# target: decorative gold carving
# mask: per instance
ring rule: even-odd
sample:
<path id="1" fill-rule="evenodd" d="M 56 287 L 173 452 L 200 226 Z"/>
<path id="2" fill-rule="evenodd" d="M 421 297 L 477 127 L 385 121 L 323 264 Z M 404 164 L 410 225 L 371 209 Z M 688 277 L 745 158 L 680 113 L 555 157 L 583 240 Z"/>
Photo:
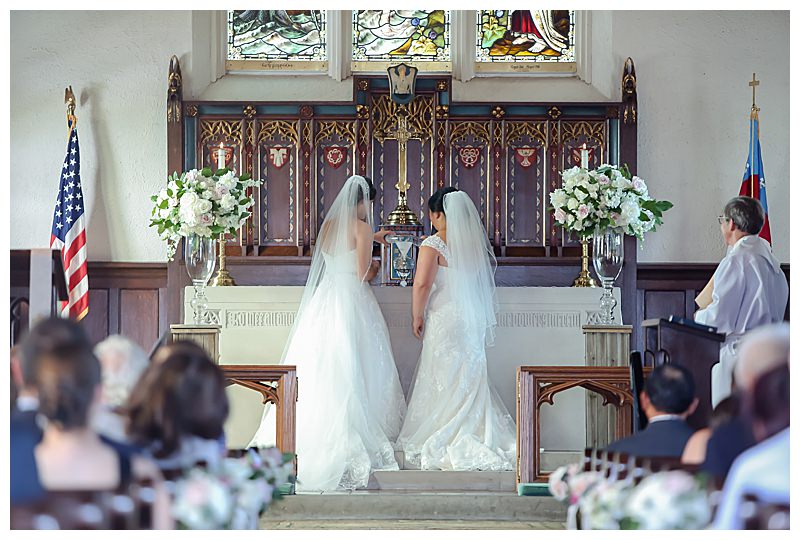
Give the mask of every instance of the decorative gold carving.
<path id="1" fill-rule="evenodd" d="M 502 107 L 498 106 L 495 106 L 492 111 L 492 114 L 495 118 L 500 119 L 504 116 L 505 116 L 505 111 Z"/>
<path id="2" fill-rule="evenodd" d="M 449 106 L 445 105 L 437 105 L 435 110 L 436 118 L 439 119 L 444 119 L 448 118 L 449 114 Z"/>
<path id="3" fill-rule="evenodd" d="M 438 80 L 436 84 L 436 90 L 440 92 L 447 91 L 448 89 L 448 81 L 444 79 L 440 80 Z"/>
<path id="4" fill-rule="evenodd" d="M 190 104 L 185 107 L 185 112 L 186 116 L 192 117 L 196 117 L 198 113 L 198 108 L 196 105 Z"/>
<path id="5" fill-rule="evenodd" d="M 314 111 L 313 107 L 309 105 L 302 105 L 299 109 L 299 113 L 301 118 L 308 119 L 313 117 Z"/>
<path id="6" fill-rule="evenodd" d="M 571 139 L 577 139 L 581 136 L 598 141 L 601 146 L 605 144 L 605 136 L 606 126 L 605 121 L 597 121 L 593 122 L 587 121 L 561 121 L 562 142 Z"/>
<path id="7" fill-rule="evenodd" d="M 361 122 L 359 126 L 359 144 L 365 147 L 369 147 L 369 126 L 367 122 Z"/>
<path id="8" fill-rule="evenodd" d="M 553 106 L 549 109 L 548 109 L 547 113 L 550 117 L 553 120 L 557 120 L 561 115 L 562 114 L 559 108 L 555 106 Z"/>
<path id="9" fill-rule="evenodd" d="M 246 118 L 251 119 L 254 117 L 257 111 L 253 105 L 247 105 L 243 110 L 243 114 Z"/>
<path id="10" fill-rule="evenodd" d="M 311 131 L 311 123 L 306 121 L 303 125 L 303 130 L 302 134 L 303 142 L 306 144 L 310 144 L 312 136 Z"/>
<path id="11" fill-rule="evenodd" d="M 367 79 L 359 79 L 357 83 L 358 90 L 363 91 L 368 91 L 369 89 L 369 80 Z"/>
<path id="12" fill-rule="evenodd" d="M 526 136 L 532 139 L 540 141 L 544 147 L 547 143 L 547 122 L 512 122 L 506 121 L 506 141 L 509 145 L 516 139 Z"/>
<path id="13" fill-rule="evenodd" d="M 450 136 L 451 142 L 466 137 L 470 135 L 485 142 L 485 143 L 489 145 L 490 139 L 487 123 L 483 122 L 465 121 L 467 122 L 451 122 L 451 131 Z"/>
<path id="14" fill-rule="evenodd" d="M 623 70 L 622 85 L 623 103 L 624 101 L 623 112 L 623 123 L 636 123 L 637 99 L 637 85 L 634 62 L 629 56 L 625 62 Z"/>
<path id="15" fill-rule="evenodd" d="M 398 108 L 396 128 L 385 131 L 383 137 L 396 139 L 398 143 L 398 181 L 395 187 L 398 191 L 398 205 L 388 216 L 387 221 L 388 225 L 419 225 L 419 221 L 414 213 L 407 207 L 407 191 L 411 187 L 407 180 L 407 142 L 412 139 L 421 139 L 423 134 L 409 129 L 408 120 L 409 113 L 406 106 L 402 105 Z"/>
<path id="16" fill-rule="evenodd" d="M 356 107 L 356 112 L 357 118 L 362 119 L 368 119 L 369 117 L 369 107 L 365 105 L 357 104 Z"/>
<path id="17" fill-rule="evenodd" d="M 228 140 L 241 144 L 241 125 L 240 120 L 218 120 L 210 121 L 206 120 L 201 122 L 201 142 L 217 138 Z"/>
<path id="18" fill-rule="evenodd" d="M 178 123 L 181 119 L 182 89 L 182 78 L 178 57 L 173 55 L 170 60 L 168 80 L 167 109 L 167 123 Z"/>
<path id="19" fill-rule="evenodd" d="M 257 142 L 260 143 L 265 140 L 273 139 L 277 135 L 285 140 L 289 140 L 296 145 L 299 144 L 298 127 L 296 122 L 281 120 L 274 120 L 261 123 L 257 139 Z"/>
<path id="20" fill-rule="evenodd" d="M 322 121 L 318 123 L 319 128 L 316 134 L 315 143 L 319 143 L 320 141 L 333 136 L 336 135 L 343 139 L 347 139 L 350 143 L 354 145 L 356 140 L 355 122 L 351 121 Z"/>
<path id="21" fill-rule="evenodd" d="M 426 140 L 432 136 L 432 129 L 434 110 L 433 96 L 419 96 L 405 106 L 408 114 L 408 126 L 410 130 L 421 134 L 421 140 Z M 371 107 L 374 137 L 382 144 L 386 132 L 394 125 L 396 117 L 401 106 L 392 101 L 387 94 L 374 95 Z"/>
<path id="22" fill-rule="evenodd" d="M 446 122 L 437 122 L 437 145 L 446 145 L 446 135 L 447 131 L 446 129 L 447 125 Z"/>

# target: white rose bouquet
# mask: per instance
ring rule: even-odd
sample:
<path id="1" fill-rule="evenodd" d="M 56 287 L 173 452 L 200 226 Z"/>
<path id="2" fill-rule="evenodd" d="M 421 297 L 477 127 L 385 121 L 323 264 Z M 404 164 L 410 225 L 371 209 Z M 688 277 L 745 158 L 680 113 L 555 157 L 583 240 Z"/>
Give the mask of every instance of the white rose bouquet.
<path id="1" fill-rule="evenodd" d="M 293 480 L 293 454 L 284 454 L 275 448 L 251 449 L 242 458 L 227 458 L 217 467 L 210 469 L 194 468 L 176 482 L 172 509 L 178 528 L 195 530 L 242 529 L 258 529 L 258 517 L 267 509 L 272 500 L 281 498 L 280 487 Z"/>
<path id="2" fill-rule="evenodd" d="M 708 492 L 701 479 L 697 478 L 685 471 L 676 470 L 652 474 L 647 477 L 633 490 L 624 507 L 624 516 L 620 521 L 621 529 L 674 530 L 681 529 L 685 530 L 705 528 L 710 523 L 712 516 Z"/>
<path id="3" fill-rule="evenodd" d="M 172 260 L 181 238 L 192 234 L 219 239 L 226 233 L 235 234 L 237 230 L 251 214 L 250 208 L 254 205 L 253 197 L 245 193 L 246 189 L 261 184 L 245 174 L 238 177 L 229 169 L 222 169 L 214 173 L 209 167 L 201 170 L 193 169 L 178 175 L 177 172 L 168 178 L 168 185 L 150 199 L 155 203 L 151 215 L 150 226 L 157 226 L 160 237 L 167 242 L 168 258 Z"/>
<path id="4" fill-rule="evenodd" d="M 643 240 L 645 233 L 654 230 L 656 226 L 662 224 L 662 214 L 673 206 L 671 202 L 655 200 L 650 196 L 645 181 L 637 176 L 631 176 L 627 166 L 619 167 L 605 164 L 595 170 L 587 170 L 576 166 L 562 172 L 563 187 L 550 193 L 550 200 L 556 221 L 565 229 L 575 233 L 584 238 L 592 235 L 596 229 L 603 230 L 614 228 Z"/>

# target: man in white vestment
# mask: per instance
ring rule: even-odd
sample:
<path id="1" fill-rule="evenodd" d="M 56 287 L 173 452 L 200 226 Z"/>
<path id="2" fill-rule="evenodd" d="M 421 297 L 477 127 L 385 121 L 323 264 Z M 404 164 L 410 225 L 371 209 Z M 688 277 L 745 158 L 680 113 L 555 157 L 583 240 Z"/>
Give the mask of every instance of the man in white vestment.
<path id="1" fill-rule="evenodd" d="M 713 288 L 710 305 L 695 314 L 695 321 L 715 327 L 727 337 L 720 350 L 720 362 L 712 367 L 712 405 L 714 406 L 731 393 L 732 375 L 736 357 L 736 345 L 747 330 L 783 320 L 788 298 L 788 284 L 779 262 L 772 253 L 770 244 L 758 235 L 764 223 L 764 211 L 759 201 L 749 197 L 735 197 L 727 203 L 719 220 L 721 232 L 728 249 L 727 255 L 720 263 L 713 276 Z"/>

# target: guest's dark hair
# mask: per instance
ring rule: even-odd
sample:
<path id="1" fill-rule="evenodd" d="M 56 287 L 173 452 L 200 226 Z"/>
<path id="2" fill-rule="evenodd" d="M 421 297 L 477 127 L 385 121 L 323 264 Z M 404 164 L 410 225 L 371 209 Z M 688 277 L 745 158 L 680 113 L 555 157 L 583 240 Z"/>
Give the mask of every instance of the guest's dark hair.
<path id="1" fill-rule="evenodd" d="M 661 364 L 653 369 L 645 382 L 645 392 L 654 408 L 665 413 L 676 414 L 681 414 L 687 411 L 695 398 L 695 387 L 692 375 L 686 367 L 675 364 Z"/>
<path id="2" fill-rule="evenodd" d="M 22 342 L 20 353 L 21 373 L 24 385 L 32 385 L 35 379 L 37 370 L 37 361 L 42 355 L 50 353 L 64 347 L 69 348 L 82 348 L 91 351 L 92 345 L 83 327 L 77 322 L 73 320 L 55 317 L 51 317 L 40 321 L 32 327 Z"/>
<path id="3" fill-rule="evenodd" d="M 724 216 L 730 219 L 736 226 L 740 230 L 748 234 L 759 234 L 764 224 L 765 220 L 764 210 L 759 200 L 751 197 L 744 196 L 740 196 L 732 199 L 726 204 L 723 212 Z"/>
<path id="4" fill-rule="evenodd" d="M 55 350 L 47 352 L 38 357 L 35 384 L 38 391 L 39 406 L 38 411 L 51 422 L 62 429 L 70 429 L 84 427 L 89 424 L 89 411 L 95 396 L 95 392 L 101 381 L 101 364 L 90 350 L 80 346 L 63 346 Z"/>
<path id="5" fill-rule="evenodd" d="M 221 370 L 209 358 L 203 349 L 193 343 L 185 342 L 166 346 L 155 355 L 164 361 L 154 361 L 131 392 L 126 408 L 129 420 L 128 433 L 133 443 L 151 448 L 156 458 L 165 458 L 179 450 L 182 436 L 194 436 L 205 439 L 219 439 L 223 434 L 223 427 L 229 412 L 229 405 L 225 390 L 225 381 Z"/>
<path id="6" fill-rule="evenodd" d="M 363 178 L 365 179 L 368 185 L 369 195 L 371 202 L 375 199 L 377 191 L 372 182 L 371 178 L 364 176 Z M 359 189 L 357 192 L 357 202 L 361 202 L 363 199 L 363 192 Z"/>
<path id="7" fill-rule="evenodd" d="M 789 426 L 790 411 L 789 368 L 788 363 L 768 371 L 759 377 L 755 383 L 750 401 L 751 405 L 751 415 L 753 422 L 762 425 L 764 432 L 761 437 L 766 438 L 776 434 Z"/>
<path id="8" fill-rule="evenodd" d="M 435 212 L 439 212 L 444 213 L 444 197 L 446 194 L 458 191 L 458 189 L 452 186 L 447 186 L 440 189 L 433 193 L 428 200 L 428 206 L 430 211 Z"/>
<path id="9" fill-rule="evenodd" d="M 716 405 L 711 413 L 708 427 L 714 430 L 736 418 L 740 414 L 741 406 L 741 401 L 737 394 L 734 393 L 723 399 Z"/>

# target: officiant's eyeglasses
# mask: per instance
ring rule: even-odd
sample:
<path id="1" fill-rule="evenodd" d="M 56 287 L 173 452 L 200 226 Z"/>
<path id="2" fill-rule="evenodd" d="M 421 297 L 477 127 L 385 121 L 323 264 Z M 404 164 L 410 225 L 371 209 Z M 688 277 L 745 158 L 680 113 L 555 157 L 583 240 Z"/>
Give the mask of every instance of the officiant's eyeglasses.
<path id="1" fill-rule="evenodd" d="M 725 222 L 730 221 L 731 218 L 721 215 L 722 216 L 718 216 L 718 222 L 719 224 L 723 224 Z"/>

